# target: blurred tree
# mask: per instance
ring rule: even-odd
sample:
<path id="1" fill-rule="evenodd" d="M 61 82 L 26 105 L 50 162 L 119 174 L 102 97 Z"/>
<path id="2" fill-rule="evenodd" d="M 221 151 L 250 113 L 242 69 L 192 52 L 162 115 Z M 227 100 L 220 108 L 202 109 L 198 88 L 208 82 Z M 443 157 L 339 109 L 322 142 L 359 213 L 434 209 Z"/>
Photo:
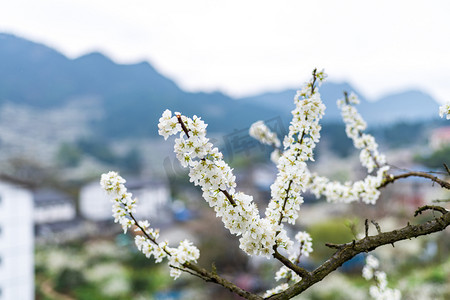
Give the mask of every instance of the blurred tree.
<path id="1" fill-rule="evenodd" d="M 78 166 L 82 158 L 82 152 L 76 145 L 65 143 L 63 143 L 60 147 L 57 153 L 57 157 L 56 158 L 58 165 L 65 167 L 73 167 Z"/>

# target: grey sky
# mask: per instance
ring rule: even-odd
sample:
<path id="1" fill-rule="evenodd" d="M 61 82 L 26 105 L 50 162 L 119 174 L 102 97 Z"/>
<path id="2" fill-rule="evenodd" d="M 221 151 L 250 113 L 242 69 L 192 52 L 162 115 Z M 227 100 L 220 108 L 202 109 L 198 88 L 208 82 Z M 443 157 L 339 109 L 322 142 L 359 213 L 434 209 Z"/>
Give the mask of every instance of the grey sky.
<path id="1" fill-rule="evenodd" d="M 450 100 L 450 1 L 264 1 L 170 0 L 160 1 L 138 0 L 1 0 L 0 5 L 0 31 L 12 33 L 52 46 L 72 58 L 94 50 L 103 52 L 118 62 L 149 61 L 163 74 L 172 78 L 185 89 L 193 91 L 221 90 L 233 96 L 239 96 L 289 87 L 299 87 L 308 77 L 314 67 L 325 68 L 330 80 L 339 81 L 347 80 L 363 93 L 372 98 L 407 88 L 422 89 L 441 101 Z"/>

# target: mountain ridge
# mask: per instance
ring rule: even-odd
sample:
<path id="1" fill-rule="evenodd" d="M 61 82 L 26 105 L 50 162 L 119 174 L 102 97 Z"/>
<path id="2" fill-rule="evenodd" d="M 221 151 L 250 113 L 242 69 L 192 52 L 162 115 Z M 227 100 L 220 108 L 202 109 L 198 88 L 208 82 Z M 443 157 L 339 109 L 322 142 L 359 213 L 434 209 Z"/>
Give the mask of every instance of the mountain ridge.
<path id="1" fill-rule="evenodd" d="M 162 75 L 148 62 L 141 62 L 133 64 L 118 64 L 100 52 L 88 53 L 74 59 L 70 59 L 52 48 L 10 34 L 0 33 L 0 105 L 6 101 L 38 107 L 45 109 L 61 106 L 74 99 L 90 96 L 100 100 L 105 117 L 91 126 L 93 134 L 112 138 L 132 136 L 157 136 L 156 125 L 161 114 L 166 108 L 176 111 L 180 111 L 188 115 L 198 114 L 209 124 L 208 129 L 213 132 L 221 132 L 247 128 L 255 121 L 260 119 L 264 120 L 279 117 L 287 123 L 290 119 L 290 112 L 293 108 L 294 89 L 268 93 L 239 99 L 234 99 L 221 92 L 199 92 L 193 93 L 184 91 L 172 80 Z M 416 108 L 410 118 L 429 118 L 437 114 L 438 104 L 428 95 L 422 92 L 409 93 L 405 91 L 403 96 L 387 95 L 382 103 L 384 107 L 377 106 L 365 100 L 364 96 L 360 93 L 361 100 L 360 111 L 370 122 L 380 116 L 383 123 L 394 122 L 405 115 L 405 105 L 405 97 L 413 97 Z M 338 83 L 326 82 L 321 88 L 322 97 L 328 108 L 324 122 L 340 119 L 340 114 L 335 105 L 336 98 L 342 98 L 342 90 L 354 91 L 350 84 L 345 82 Z"/>

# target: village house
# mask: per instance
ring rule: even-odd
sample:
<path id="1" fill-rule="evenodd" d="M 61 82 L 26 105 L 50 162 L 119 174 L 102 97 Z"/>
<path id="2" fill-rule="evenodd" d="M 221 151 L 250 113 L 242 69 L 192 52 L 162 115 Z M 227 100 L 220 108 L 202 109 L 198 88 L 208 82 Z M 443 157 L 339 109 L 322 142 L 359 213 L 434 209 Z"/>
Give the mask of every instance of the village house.
<path id="1" fill-rule="evenodd" d="M 33 197 L 31 192 L 19 186 L 2 181 L 0 184 L 0 299 L 5 300 L 14 300 L 18 299 L 29 300 L 34 299 L 34 245 L 33 222 Z"/>
<path id="2" fill-rule="evenodd" d="M 148 218 L 157 219 L 164 207 L 169 204 L 170 197 L 170 193 L 168 185 L 165 181 L 158 180 L 136 179 L 128 179 L 126 185 L 128 191 L 132 193 L 133 197 L 137 198 L 137 205 L 139 209 L 135 212 L 135 218 L 142 219 Z M 79 201 L 81 216 L 87 220 L 96 221 L 104 221 L 113 220 L 112 213 L 112 203 L 107 198 L 105 193 L 101 188 L 99 182 L 96 181 L 85 186 L 81 189 Z"/>

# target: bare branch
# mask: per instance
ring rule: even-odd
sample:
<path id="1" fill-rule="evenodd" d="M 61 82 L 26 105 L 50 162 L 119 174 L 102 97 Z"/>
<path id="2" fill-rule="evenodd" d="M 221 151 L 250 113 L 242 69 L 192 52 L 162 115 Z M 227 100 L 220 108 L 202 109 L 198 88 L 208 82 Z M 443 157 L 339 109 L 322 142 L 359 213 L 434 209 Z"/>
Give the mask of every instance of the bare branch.
<path id="1" fill-rule="evenodd" d="M 450 170 L 448 166 L 444 163 L 443 164 L 443 165 L 449 175 L 450 175 Z"/>
<path id="2" fill-rule="evenodd" d="M 324 245 L 330 248 L 336 249 L 340 249 L 344 247 L 346 245 L 344 244 L 337 244 L 331 243 L 327 243 Z"/>
<path id="3" fill-rule="evenodd" d="M 276 246 L 274 246 L 274 250 L 273 257 L 275 258 L 281 262 L 287 267 L 292 270 L 296 273 L 303 278 L 308 278 L 310 277 L 310 273 L 305 269 L 297 265 L 292 262 L 287 258 L 279 253 L 277 250 Z"/>
<path id="4" fill-rule="evenodd" d="M 190 137 L 189 132 L 189 131 L 186 127 L 184 123 L 181 118 L 181 115 L 176 115 L 177 119 L 181 126 L 184 132 L 188 138 Z"/>
<path id="5" fill-rule="evenodd" d="M 373 220 L 371 220 L 371 222 L 376 228 L 378 233 L 381 234 L 382 232 L 380 227 L 378 223 Z"/>
<path id="6" fill-rule="evenodd" d="M 253 300 L 260 300 L 264 299 L 261 296 L 251 293 L 240 288 L 231 282 L 211 272 L 207 271 L 207 270 L 196 265 L 188 262 L 186 262 L 183 266 L 193 271 L 198 274 L 198 276 L 208 282 L 212 282 L 220 285 L 226 288 L 232 292 L 246 299 Z"/>
<path id="7" fill-rule="evenodd" d="M 397 175 L 386 178 L 384 182 L 379 186 L 379 189 L 384 187 L 391 183 L 392 183 L 399 179 L 404 178 L 415 176 L 416 177 L 420 177 L 427 178 L 437 183 L 442 187 L 448 189 L 450 189 L 450 183 L 439 178 L 428 173 L 422 172 L 408 172 L 401 174 Z"/>
<path id="8" fill-rule="evenodd" d="M 439 203 L 450 202 L 450 199 L 438 200 L 440 199 L 436 200 L 432 200 L 433 203 Z"/>
<path id="9" fill-rule="evenodd" d="M 232 197 L 228 192 L 229 191 L 225 190 L 219 189 L 226 197 L 230 203 L 233 207 L 236 207 L 237 205 L 233 198 Z"/>
<path id="10" fill-rule="evenodd" d="M 365 237 L 368 237 L 368 232 L 369 228 L 368 219 L 365 219 Z"/>
<path id="11" fill-rule="evenodd" d="M 182 268 L 172 265 L 169 264 L 169 267 L 180 270 L 184 272 L 186 272 L 190 274 L 206 281 L 209 282 L 209 278 L 207 277 L 205 277 L 187 269 Z"/>
<path id="12" fill-rule="evenodd" d="M 205 269 L 198 266 L 198 265 L 191 263 L 187 262 L 182 265 L 185 269 L 177 267 L 170 265 L 170 267 L 181 270 L 204 280 L 207 282 L 211 282 L 216 283 L 245 298 L 253 300 L 256 299 L 262 299 L 259 295 L 253 294 L 238 287 L 231 282 L 219 276 L 216 272 L 215 267 L 213 268 L 213 272 L 210 272 Z M 147 238 L 155 244 L 158 245 L 158 243 L 140 226 L 138 222 L 135 218 L 132 213 L 129 213 L 130 217 L 134 220 L 135 224 L 143 233 Z M 163 250 L 170 256 L 172 255 L 164 246 Z"/>
<path id="13" fill-rule="evenodd" d="M 422 207 L 421 207 L 416 210 L 414 215 L 415 217 L 420 214 L 424 211 L 428 210 L 432 210 L 437 211 L 443 214 L 445 214 L 449 212 L 449 211 L 444 208 L 439 206 L 430 205 L 426 205 Z"/>

